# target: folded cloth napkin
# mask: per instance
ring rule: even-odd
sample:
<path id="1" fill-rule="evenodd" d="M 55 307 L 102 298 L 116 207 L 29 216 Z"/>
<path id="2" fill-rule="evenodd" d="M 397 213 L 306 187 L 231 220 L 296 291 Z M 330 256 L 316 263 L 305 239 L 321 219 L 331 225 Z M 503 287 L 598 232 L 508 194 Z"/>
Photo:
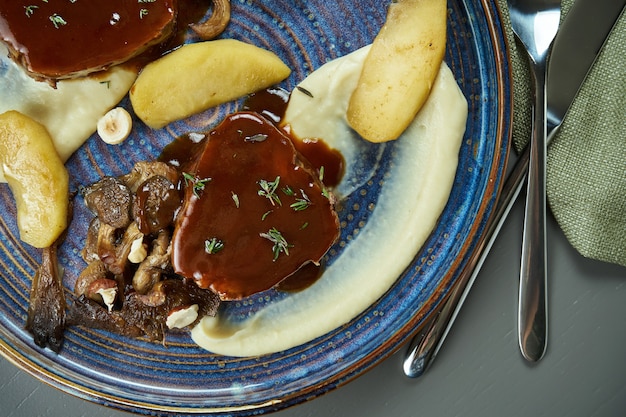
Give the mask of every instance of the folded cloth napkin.
<path id="1" fill-rule="evenodd" d="M 626 266 L 626 14 L 622 14 L 568 112 L 560 129 L 549 147 L 547 162 L 547 196 L 550 209 L 567 238 L 580 254 L 586 257 Z M 498 0 L 509 42 L 513 75 L 514 116 L 513 125 L 513 141 L 518 151 L 524 148 L 530 136 L 531 113 L 530 81 L 527 58 L 521 46 L 514 41 L 505 0 Z M 562 0 L 561 22 L 565 17 L 574 0 Z"/>

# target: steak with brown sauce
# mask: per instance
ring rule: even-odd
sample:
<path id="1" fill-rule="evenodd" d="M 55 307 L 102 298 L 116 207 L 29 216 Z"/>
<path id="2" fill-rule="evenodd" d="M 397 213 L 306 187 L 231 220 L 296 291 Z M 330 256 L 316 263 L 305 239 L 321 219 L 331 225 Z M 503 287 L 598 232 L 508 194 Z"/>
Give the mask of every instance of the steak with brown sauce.
<path id="1" fill-rule="evenodd" d="M 11 57 L 25 68 L 29 75 L 40 80 L 58 80 L 86 75 L 129 60 L 154 45 L 161 43 L 173 33 L 177 14 L 177 0 L 157 0 L 148 2 L 119 0 L 61 1 L 37 2 L 18 0 L 0 0 L 0 38 L 9 48 Z"/>
<path id="2" fill-rule="evenodd" d="M 184 174 L 187 181 L 185 200 L 177 221 L 172 241 L 172 264 L 176 272 L 217 293 L 222 300 L 238 299 L 272 288 L 310 262 L 318 263 L 339 236 L 339 223 L 334 207 L 334 199 L 319 179 L 319 175 L 296 150 L 290 138 L 261 115 L 251 112 L 241 112 L 229 116 L 208 135 L 204 149 L 191 171 Z"/>

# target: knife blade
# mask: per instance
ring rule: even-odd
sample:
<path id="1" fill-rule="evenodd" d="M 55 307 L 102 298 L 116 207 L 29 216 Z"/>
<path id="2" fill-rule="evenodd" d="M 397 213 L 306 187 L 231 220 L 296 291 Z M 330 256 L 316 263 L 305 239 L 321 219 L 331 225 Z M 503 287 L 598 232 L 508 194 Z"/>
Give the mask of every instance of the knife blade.
<path id="1" fill-rule="evenodd" d="M 548 144 L 554 137 L 575 97 L 619 17 L 623 12 L 626 0 L 576 0 L 564 19 L 555 39 L 548 68 L 547 114 Z M 403 370 L 406 376 L 413 378 L 423 375 L 430 366 L 439 351 L 461 308 L 502 226 L 521 191 L 528 172 L 529 150 L 527 146 L 520 156 L 506 180 L 491 218 L 483 234 L 476 245 L 476 249 L 461 273 L 448 298 L 432 316 L 430 320 L 415 334 L 409 344 L 403 365 Z"/>
<path id="2" fill-rule="evenodd" d="M 617 21 L 626 4 L 626 0 L 577 0 L 572 5 L 555 40 L 548 69 L 547 114 L 548 130 L 554 130 L 560 126 L 569 108 L 594 62 L 611 30 Z"/>

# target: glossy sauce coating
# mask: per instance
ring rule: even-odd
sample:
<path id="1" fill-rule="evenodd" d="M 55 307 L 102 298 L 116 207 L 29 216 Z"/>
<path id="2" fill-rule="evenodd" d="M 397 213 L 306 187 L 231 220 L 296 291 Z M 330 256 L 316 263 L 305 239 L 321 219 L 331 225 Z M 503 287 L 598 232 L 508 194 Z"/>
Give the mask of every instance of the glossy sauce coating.
<path id="1" fill-rule="evenodd" d="M 278 125 L 287 135 L 291 137 L 292 142 L 298 151 L 317 171 L 322 178 L 325 185 L 329 187 L 334 187 L 338 185 L 344 174 L 345 168 L 345 162 L 343 157 L 338 150 L 330 148 L 327 143 L 319 138 L 302 138 L 294 137 L 289 126 L 282 126 L 281 124 L 289 99 L 289 92 L 280 88 L 271 88 L 251 94 L 245 102 L 242 109 L 259 113 Z"/>
<path id="2" fill-rule="evenodd" d="M 273 287 L 309 262 L 318 263 L 339 235 L 338 219 L 333 209 L 332 195 L 329 199 L 314 169 L 301 159 L 289 138 L 264 117 L 252 112 L 243 112 L 230 115 L 209 135 L 203 150 L 192 172 L 186 175 L 190 179 L 187 185 L 184 205 L 175 230 L 172 243 L 172 263 L 177 273 L 195 280 L 200 287 L 213 289 L 224 300 L 241 298 Z"/>
<path id="3" fill-rule="evenodd" d="M 181 204 L 181 193 L 177 186 L 164 177 L 160 176 L 155 176 L 150 178 L 140 185 L 136 193 L 135 204 L 134 208 L 135 212 L 135 219 L 141 232 L 145 235 L 156 233 L 172 224 L 176 214 Z"/>
<path id="4" fill-rule="evenodd" d="M 149 46 L 160 42 L 172 34 L 177 11 L 177 0 L 159 0 L 144 2 L 122 0 L 60 1 L 39 2 L 12 0 L 0 0 L 0 36 L 10 47 L 29 72 L 42 76 L 53 78 L 62 78 L 69 75 L 80 74 L 86 70 L 101 69 L 109 65 L 125 61 L 146 49 Z"/>

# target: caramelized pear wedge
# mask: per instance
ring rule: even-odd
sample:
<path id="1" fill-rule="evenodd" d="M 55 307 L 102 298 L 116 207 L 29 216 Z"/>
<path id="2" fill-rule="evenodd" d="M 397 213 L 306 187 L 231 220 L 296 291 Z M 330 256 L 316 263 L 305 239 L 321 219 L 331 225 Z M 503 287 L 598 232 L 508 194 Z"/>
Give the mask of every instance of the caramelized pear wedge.
<path id="1" fill-rule="evenodd" d="M 17 210 L 17 222 L 21 240 L 37 248 L 50 247 L 67 227 L 68 207 L 69 203 L 68 190 L 68 173 L 54 146 L 52 139 L 44 126 L 19 112 L 11 110 L 0 115 L 0 161 L 4 175 L 15 199 Z"/>
<path id="2" fill-rule="evenodd" d="M 130 99 L 136 115 L 148 126 L 156 129 L 164 126 L 173 121 L 185 118 L 204 110 L 271 86 L 288 77 L 291 71 L 273 52 L 230 38 L 185 45 L 146 66 L 142 71 L 130 91 Z"/>
<path id="3" fill-rule="evenodd" d="M 409 125 L 428 97 L 437 75 L 445 53 L 447 8 L 445 0 L 398 0 L 390 4 L 386 22 L 375 39 L 363 67 L 358 84 L 351 97 L 347 113 L 347 119 L 350 126 L 365 139 L 372 142 L 383 142 L 396 139 Z"/>

